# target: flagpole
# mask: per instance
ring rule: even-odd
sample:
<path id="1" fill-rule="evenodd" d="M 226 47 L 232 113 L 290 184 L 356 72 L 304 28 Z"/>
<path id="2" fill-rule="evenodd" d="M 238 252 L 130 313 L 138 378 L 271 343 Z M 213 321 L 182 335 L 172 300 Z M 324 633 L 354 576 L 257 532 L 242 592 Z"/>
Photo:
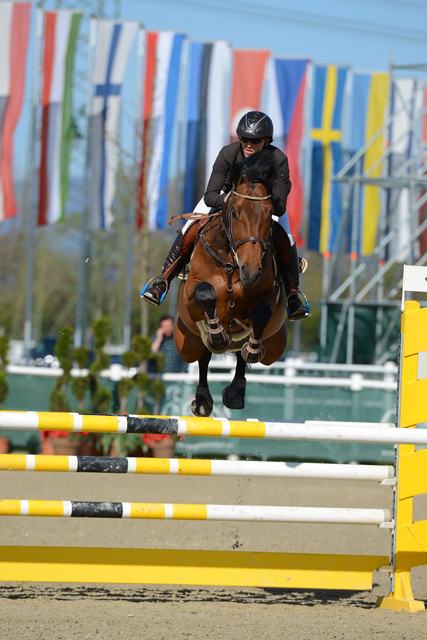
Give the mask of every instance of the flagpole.
<path id="1" fill-rule="evenodd" d="M 43 19 L 44 13 L 41 7 L 36 7 L 36 27 L 34 57 L 33 88 L 32 93 L 31 135 L 30 152 L 30 156 L 32 164 L 32 168 L 30 172 L 31 178 L 30 200 L 29 205 L 28 228 L 27 268 L 24 331 L 24 357 L 28 360 L 31 347 L 33 295 L 34 272 L 35 235 L 37 219 L 37 162 L 36 155 L 37 147 L 36 143 L 37 127 L 37 115 L 39 99 L 39 84 L 41 48 L 41 43 L 43 31 Z"/>
<path id="2" fill-rule="evenodd" d="M 183 200 L 185 165 L 185 160 L 186 142 L 187 134 L 185 124 L 185 116 L 187 97 L 187 83 L 189 48 L 189 43 L 187 37 L 183 41 L 180 69 L 177 104 L 177 127 L 175 141 L 175 179 L 176 183 L 175 196 L 173 215 L 178 215 L 183 212 Z M 173 318 L 176 314 L 177 296 L 179 285 L 178 279 L 173 279 L 171 283 L 168 299 L 169 299 L 169 313 Z"/>
<path id="3" fill-rule="evenodd" d="M 128 247 L 126 271 L 126 283 L 123 342 L 125 350 L 129 350 L 131 341 L 131 322 L 133 271 L 136 217 L 138 193 L 138 181 L 137 158 L 141 157 L 142 136 L 141 135 L 141 112 L 143 101 L 142 97 L 143 85 L 142 81 L 143 65 L 145 53 L 145 29 L 141 24 L 138 29 L 137 46 L 136 71 L 134 105 L 134 134 L 133 157 L 133 168 L 132 187 L 134 191 L 134 197 L 131 202 L 128 220 Z"/>
<path id="4" fill-rule="evenodd" d="M 92 87 L 94 68 L 94 55 L 96 43 L 96 31 L 97 21 L 95 17 L 91 15 L 89 31 L 88 71 L 86 105 L 87 136 L 86 149 L 85 176 L 85 206 L 82 212 L 80 243 L 80 257 L 78 279 L 74 344 L 75 348 L 85 344 L 85 336 L 87 321 L 87 306 L 89 298 L 88 294 L 91 265 L 92 234 L 89 225 L 89 206 L 91 175 L 91 153 L 89 135 L 89 122 L 91 115 L 92 93 Z"/>

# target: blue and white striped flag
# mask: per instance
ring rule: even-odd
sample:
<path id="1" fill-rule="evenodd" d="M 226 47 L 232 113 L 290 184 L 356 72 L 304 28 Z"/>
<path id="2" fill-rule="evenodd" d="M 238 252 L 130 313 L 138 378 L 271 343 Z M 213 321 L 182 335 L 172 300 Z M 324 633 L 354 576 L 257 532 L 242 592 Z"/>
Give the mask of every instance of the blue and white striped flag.
<path id="1" fill-rule="evenodd" d="M 177 122 L 177 111 L 183 44 L 185 39 L 184 35 L 162 30 L 153 41 L 156 51 L 156 64 L 153 97 L 148 109 L 151 113 L 151 138 L 149 162 L 147 185 L 148 225 L 150 230 L 165 229 L 167 225 L 168 209 L 169 174 L 174 130 Z"/>
<path id="2" fill-rule="evenodd" d="M 223 40 L 210 43 L 190 43 L 187 77 L 186 134 L 186 163 L 184 193 L 184 211 L 191 211 L 203 196 L 212 170 L 212 166 L 221 148 L 228 143 L 228 123 L 229 119 L 228 108 L 230 93 L 230 71 L 232 54 L 230 45 Z"/>
<path id="3" fill-rule="evenodd" d="M 94 72 L 91 111 L 89 123 L 90 185 L 89 212 L 91 229 L 109 229 L 113 221 L 112 206 L 116 189 L 116 176 L 119 159 L 118 126 L 121 102 L 121 91 L 129 55 L 139 24 L 135 22 L 129 21 L 97 20 L 97 37 L 96 60 Z"/>

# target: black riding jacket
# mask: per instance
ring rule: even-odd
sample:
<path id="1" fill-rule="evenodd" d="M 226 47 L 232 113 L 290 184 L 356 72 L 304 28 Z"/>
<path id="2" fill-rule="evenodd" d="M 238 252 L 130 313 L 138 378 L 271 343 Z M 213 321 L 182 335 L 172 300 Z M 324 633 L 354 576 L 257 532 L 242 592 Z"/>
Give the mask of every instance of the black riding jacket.
<path id="1" fill-rule="evenodd" d="M 231 170 L 234 164 L 243 158 L 240 142 L 234 142 L 222 148 L 217 157 L 214 163 L 212 171 L 204 197 L 205 202 L 207 206 L 217 209 L 222 208 L 226 194 L 232 189 Z M 277 174 L 272 187 L 272 202 L 275 215 L 279 217 L 285 213 L 286 207 L 287 197 L 291 189 L 291 183 L 289 177 L 289 168 L 287 156 L 279 149 L 269 144 L 267 148 L 275 150 L 272 155 Z"/>

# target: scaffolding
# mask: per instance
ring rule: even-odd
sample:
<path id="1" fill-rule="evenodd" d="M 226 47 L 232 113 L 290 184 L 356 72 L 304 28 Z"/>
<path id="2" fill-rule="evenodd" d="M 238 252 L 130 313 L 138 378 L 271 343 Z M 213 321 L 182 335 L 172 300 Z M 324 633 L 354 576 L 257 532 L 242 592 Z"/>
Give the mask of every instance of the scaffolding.
<path id="1" fill-rule="evenodd" d="M 337 244 L 324 258 L 321 309 L 321 359 L 333 362 L 344 361 L 349 364 L 361 361 L 356 345 L 358 330 L 356 326 L 357 316 L 364 312 L 370 315 L 372 323 L 369 340 L 373 346 L 369 364 L 382 364 L 396 355 L 399 331 L 400 302 L 399 297 L 402 280 L 401 264 L 424 265 L 427 261 L 427 80 L 413 75 L 402 77 L 401 72 L 419 75 L 427 73 L 427 64 L 400 66 L 391 64 L 388 114 L 383 125 L 362 148 L 346 160 L 341 170 L 330 179 L 338 183 L 343 214 Z M 371 255 L 361 255 L 358 244 L 362 205 L 365 189 L 372 185 L 379 189 L 381 208 L 379 216 L 375 247 Z M 385 141 L 383 154 L 367 169 L 364 160 L 367 153 L 382 135 Z"/>

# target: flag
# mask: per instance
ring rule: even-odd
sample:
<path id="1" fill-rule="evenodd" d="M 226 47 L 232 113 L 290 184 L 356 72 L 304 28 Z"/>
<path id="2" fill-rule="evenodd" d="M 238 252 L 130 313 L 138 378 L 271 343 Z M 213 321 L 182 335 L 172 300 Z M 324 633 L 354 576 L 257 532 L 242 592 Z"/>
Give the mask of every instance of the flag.
<path id="1" fill-rule="evenodd" d="M 189 51 L 187 79 L 187 100 L 185 109 L 186 129 L 186 164 L 184 188 L 184 211 L 191 211 L 203 196 L 212 170 L 212 166 L 220 150 L 228 141 L 228 121 L 227 104 L 229 92 L 229 73 L 231 57 L 231 50 L 229 44 L 223 41 L 219 41 L 211 43 L 202 43 L 192 42 L 189 46 Z"/>
<path id="2" fill-rule="evenodd" d="M 146 203 L 149 230 L 165 229 L 167 224 L 169 201 L 169 175 L 174 131 L 177 121 L 179 88 L 182 69 L 182 55 L 185 36 L 167 31 L 150 32 L 147 37 L 145 76 L 145 88 L 143 114 L 144 123 L 143 136 L 143 157 L 140 178 L 140 206 Z M 139 215 L 139 228 L 144 223 Z"/>
<path id="3" fill-rule="evenodd" d="M 403 179 L 408 179 L 409 174 L 417 171 L 418 167 L 413 165 L 411 161 L 412 156 L 419 152 L 415 146 L 421 126 L 420 115 L 422 108 L 423 93 L 421 80 L 413 78 L 398 78 L 393 81 L 390 93 L 390 113 L 392 120 L 387 132 L 388 141 L 391 151 L 387 163 L 387 176 L 395 176 L 398 172 Z M 388 247 L 388 252 L 394 256 L 395 260 L 403 262 L 407 260 L 414 261 L 415 257 L 411 252 L 413 244 L 410 240 L 413 230 L 417 225 L 416 213 L 413 211 L 409 220 L 411 204 L 409 188 L 405 187 L 400 189 L 388 189 L 386 200 L 386 212 L 387 220 L 386 231 L 390 231 L 399 224 L 399 229 Z"/>
<path id="4" fill-rule="evenodd" d="M 353 154 L 363 147 L 385 124 L 389 85 L 389 76 L 385 73 L 353 73 L 349 141 L 349 150 Z M 357 223 L 357 253 L 363 255 L 371 254 L 377 243 L 378 221 L 381 209 L 381 200 L 380 187 L 373 185 L 359 185 L 359 192 L 360 197 L 359 206 L 359 215 Z M 360 174 L 370 178 L 381 177 L 384 165 L 379 161 L 384 152 L 384 134 L 382 133 L 369 145 L 360 160 L 357 169 Z M 349 226 L 350 235 L 353 226 L 350 221 Z M 355 207 L 350 206 L 350 212 Z"/>
<path id="5" fill-rule="evenodd" d="M 89 203 L 92 229 L 109 229 L 113 221 L 112 207 L 116 188 L 116 176 L 119 159 L 118 125 L 121 102 L 121 91 L 129 55 L 138 27 L 138 22 L 106 20 L 97 20 L 97 46 L 89 127 L 90 187 Z"/>
<path id="6" fill-rule="evenodd" d="M 185 109 L 186 133 L 185 165 L 184 184 L 184 197 L 183 206 L 185 212 L 192 211 L 195 205 L 203 195 L 205 186 L 196 184 L 196 176 L 197 166 L 199 159 L 199 153 L 202 124 L 202 105 L 204 101 L 201 97 L 202 74 L 204 53 L 207 47 L 211 47 L 211 45 L 195 42 L 190 42 L 189 46 L 187 68 L 187 84 L 186 88 L 187 100 Z"/>
<path id="7" fill-rule="evenodd" d="M 338 184 L 330 180 L 331 175 L 336 174 L 342 167 L 342 117 L 345 85 L 348 73 L 348 68 L 331 65 L 314 67 L 313 93 L 312 129 L 311 133 L 312 147 L 311 189 L 310 194 L 308 244 L 308 249 L 321 252 L 330 251 L 334 248 L 338 235 L 342 214 L 342 206 L 340 201 Z"/>
<path id="8" fill-rule="evenodd" d="M 229 86 L 231 58 L 231 48 L 228 42 L 219 40 L 213 43 L 209 68 L 209 73 L 207 86 L 206 127 L 206 164 L 205 185 L 206 187 L 211 174 L 213 164 L 220 150 L 228 142 L 227 119 L 228 114 L 227 106 L 229 99 Z"/>
<path id="9" fill-rule="evenodd" d="M 0 144 L 0 222 L 16 215 L 17 211 L 13 185 L 13 136 L 22 108 L 25 85 L 26 61 L 29 37 L 31 6 L 30 2 L 15 3 L 2 1 L 0 5 Z"/>
<path id="10" fill-rule="evenodd" d="M 50 224 L 64 220 L 69 181 L 69 170 L 71 143 L 73 134 L 72 115 L 72 77 L 78 32 L 82 14 L 69 11 L 58 11 L 45 13 L 43 62 L 42 71 L 43 75 L 41 101 L 42 106 L 41 151 L 39 186 L 39 200 L 38 225 Z"/>
<path id="11" fill-rule="evenodd" d="M 304 208 L 303 183 L 300 165 L 300 159 L 304 120 L 304 103 L 306 91 L 306 80 L 308 59 L 273 59 L 272 64 L 271 80 L 266 109 L 274 124 L 274 135 L 273 144 L 281 149 L 288 156 L 292 189 L 287 202 L 287 210 L 292 232 L 298 244 L 302 244 L 300 230 Z"/>
<path id="12" fill-rule="evenodd" d="M 249 111 L 261 111 L 261 105 L 262 93 L 266 77 L 268 61 L 270 57 L 270 51 L 266 50 L 234 50 L 232 62 L 231 101 L 230 124 L 230 142 L 237 141 L 236 129 L 239 122 L 243 115 Z"/>

